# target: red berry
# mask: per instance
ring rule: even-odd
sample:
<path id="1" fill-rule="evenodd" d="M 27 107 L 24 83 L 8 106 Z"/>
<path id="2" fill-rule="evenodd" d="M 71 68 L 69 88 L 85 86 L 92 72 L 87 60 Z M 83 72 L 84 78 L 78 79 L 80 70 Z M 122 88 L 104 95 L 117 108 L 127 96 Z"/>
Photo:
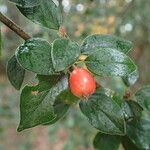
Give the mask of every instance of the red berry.
<path id="1" fill-rule="evenodd" d="M 71 92 L 76 96 L 79 97 L 87 97 L 95 92 L 96 87 L 96 83 L 94 78 L 91 73 L 86 70 L 87 69 L 81 68 L 75 68 L 71 74 L 70 77 L 69 81 L 70 85 Z"/>

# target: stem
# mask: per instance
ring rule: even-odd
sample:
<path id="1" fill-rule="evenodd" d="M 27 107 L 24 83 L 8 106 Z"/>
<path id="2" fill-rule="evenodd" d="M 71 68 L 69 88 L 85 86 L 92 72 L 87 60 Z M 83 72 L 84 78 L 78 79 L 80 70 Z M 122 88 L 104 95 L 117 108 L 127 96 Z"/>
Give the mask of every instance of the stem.
<path id="1" fill-rule="evenodd" d="M 11 20 L 4 15 L 0 12 L 0 21 L 3 23 L 12 30 L 18 35 L 25 40 L 27 40 L 31 38 L 28 34 L 24 31 L 16 24 Z"/>
<path id="2" fill-rule="evenodd" d="M 61 37 L 66 38 L 68 38 L 67 31 L 65 27 L 66 26 L 61 26 L 59 29 L 59 33 Z"/>

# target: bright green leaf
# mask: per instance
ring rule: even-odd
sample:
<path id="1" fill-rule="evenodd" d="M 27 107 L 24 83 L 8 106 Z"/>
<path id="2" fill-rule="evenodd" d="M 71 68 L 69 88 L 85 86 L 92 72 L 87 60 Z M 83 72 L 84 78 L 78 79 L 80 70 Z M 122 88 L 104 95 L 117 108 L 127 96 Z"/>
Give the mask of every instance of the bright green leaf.
<path id="1" fill-rule="evenodd" d="M 101 89 L 97 89 L 97 91 L 86 100 L 86 99 L 81 101 L 80 104 L 80 108 L 83 113 L 88 119 L 91 125 L 98 129 L 99 130 L 103 133 L 115 135 L 124 135 L 126 131 L 125 130 L 125 123 L 123 113 L 121 109 L 118 104 L 109 97 L 108 96 L 101 92 Z"/>
<path id="2" fill-rule="evenodd" d="M 121 140 L 120 136 L 110 135 L 104 134 L 99 132 L 95 137 L 93 143 L 95 149 L 98 150 L 118 150 L 119 148 L 120 142 L 121 144 Z"/>
<path id="3" fill-rule="evenodd" d="M 17 6 L 21 13 L 26 17 L 32 21 L 41 25 L 50 29 L 54 29 L 58 30 L 60 26 L 62 23 L 62 17 L 60 9 L 59 2 L 57 6 L 56 3 L 53 2 L 53 0 L 42 0 L 44 1 L 40 1 L 39 5 L 37 5 L 33 7 L 28 7 L 24 8 L 19 6 Z"/>
<path id="4" fill-rule="evenodd" d="M 9 61 L 8 60 L 7 67 L 7 75 L 10 82 L 18 91 L 20 89 L 24 79 L 25 71 L 20 65 L 17 61 L 16 57 L 14 56 L 13 55 Z"/>
<path id="5" fill-rule="evenodd" d="M 14 3 L 19 6 L 24 7 L 31 7 L 39 5 L 39 4 L 41 0 L 8 0 Z"/>
<path id="6" fill-rule="evenodd" d="M 52 48 L 52 58 L 53 64 L 55 71 L 60 71 L 64 70 L 69 66 L 73 64 L 78 58 L 80 54 L 80 49 L 78 45 L 76 43 L 72 42 L 68 39 L 58 39 L 54 41 Z"/>
<path id="7" fill-rule="evenodd" d="M 132 49 L 133 45 L 131 42 L 115 36 L 111 35 L 104 35 L 97 34 L 89 36 L 84 40 L 84 41 L 81 47 L 82 52 L 85 54 L 91 54 L 96 51 L 99 50 L 101 49 L 99 48 L 110 48 L 115 49 L 121 52 L 126 53 L 127 53 Z"/>
<path id="8" fill-rule="evenodd" d="M 20 101 L 20 106 L 21 118 L 20 123 L 18 129 L 19 132 L 25 129 L 33 127 L 41 124 L 45 124 L 54 120 L 57 116 L 57 114 L 55 114 L 55 111 L 53 106 L 55 103 L 56 98 L 62 91 L 67 89 L 68 87 L 68 78 L 66 77 L 64 77 L 59 80 L 60 81 L 53 79 L 53 83 L 48 83 L 51 85 L 49 90 L 41 90 L 43 89 L 39 88 L 39 85 L 33 87 L 29 86 L 25 86 L 23 90 L 22 91 Z"/>
<path id="9" fill-rule="evenodd" d="M 30 71 L 37 73 L 37 74 L 48 75 L 54 74 L 54 71 L 51 58 L 51 45 L 46 41 L 42 39 L 37 38 L 35 39 L 36 38 L 25 41 L 25 43 L 19 47 L 18 48 L 16 51 L 16 56 L 18 61 L 21 65 L 24 68 Z"/>
<path id="10" fill-rule="evenodd" d="M 136 68 L 136 67 L 132 60 L 126 55 L 125 54 L 114 49 L 108 48 L 102 48 L 98 51 L 89 56 L 85 61 L 86 64 L 89 70 L 95 74 L 100 75 L 105 75 L 118 76 L 122 76 L 122 77 L 126 76 L 130 74 L 137 69 Z"/>

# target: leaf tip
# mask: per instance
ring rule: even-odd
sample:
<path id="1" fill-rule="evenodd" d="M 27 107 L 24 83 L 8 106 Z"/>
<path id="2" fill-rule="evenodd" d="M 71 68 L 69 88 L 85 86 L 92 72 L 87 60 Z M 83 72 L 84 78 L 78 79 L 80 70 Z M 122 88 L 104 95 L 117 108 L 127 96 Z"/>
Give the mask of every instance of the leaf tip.
<path id="1" fill-rule="evenodd" d="M 17 132 L 21 132 L 23 130 L 23 126 L 21 125 L 19 125 L 17 129 Z"/>

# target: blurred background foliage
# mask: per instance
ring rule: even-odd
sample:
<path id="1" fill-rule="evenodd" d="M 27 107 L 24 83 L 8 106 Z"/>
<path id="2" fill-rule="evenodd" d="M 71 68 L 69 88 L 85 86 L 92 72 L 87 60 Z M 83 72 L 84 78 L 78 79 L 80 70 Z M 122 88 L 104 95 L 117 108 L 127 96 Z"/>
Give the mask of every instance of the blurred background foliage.
<path id="1" fill-rule="evenodd" d="M 140 77 L 136 84 L 133 86 L 132 90 L 135 91 L 144 84 L 150 84 L 150 12 L 150 0 L 76 0 L 60 0 L 62 10 L 65 19 L 64 22 L 69 37 L 77 42 L 82 43 L 82 40 L 87 36 L 91 34 L 114 34 L 125 38 L 132 41 L 134 44 L 134 50 L 129 53 L 139 67 Z M 90 126 L 87 121 L 80 112 L 78 108 L 74 108 L 68 112 L 68 116 L 54 125 L 45 127 L 38 127 L 24 131 L 20 133 L 15 132 L 19 121 L 19 92 L 14 89 L 10 84 L 6 76 L 5 68 L 7 60 L 11 57 L 18 45 L 24 41 L 4 25 L 0 23 L 1 27 L 1 41 L 2 39 L 1 47 L 2 53 L 0 57 L 0 150 L 72 150 L 92 150 L 92 140 L 97 131 Z M 0 0 L 0 11 L 9 17 L 23 28 L 29 34 L 34 37 L 41 37 L 46 39 L 51 42 L 58 37 L 57 31 L 49 30 L 33 23 L 20 14 L 14 5 L 6 0 Z M 125 90 L 125 88 L 121 80 L 117 78 L 108 81 L 105 79 L 100 79 L 103 85 L 109 87 L 118 92 L 122 95 Z M 34 79 L 34 77 L 31 73 L 27 73 L 26 79 Z"/>

